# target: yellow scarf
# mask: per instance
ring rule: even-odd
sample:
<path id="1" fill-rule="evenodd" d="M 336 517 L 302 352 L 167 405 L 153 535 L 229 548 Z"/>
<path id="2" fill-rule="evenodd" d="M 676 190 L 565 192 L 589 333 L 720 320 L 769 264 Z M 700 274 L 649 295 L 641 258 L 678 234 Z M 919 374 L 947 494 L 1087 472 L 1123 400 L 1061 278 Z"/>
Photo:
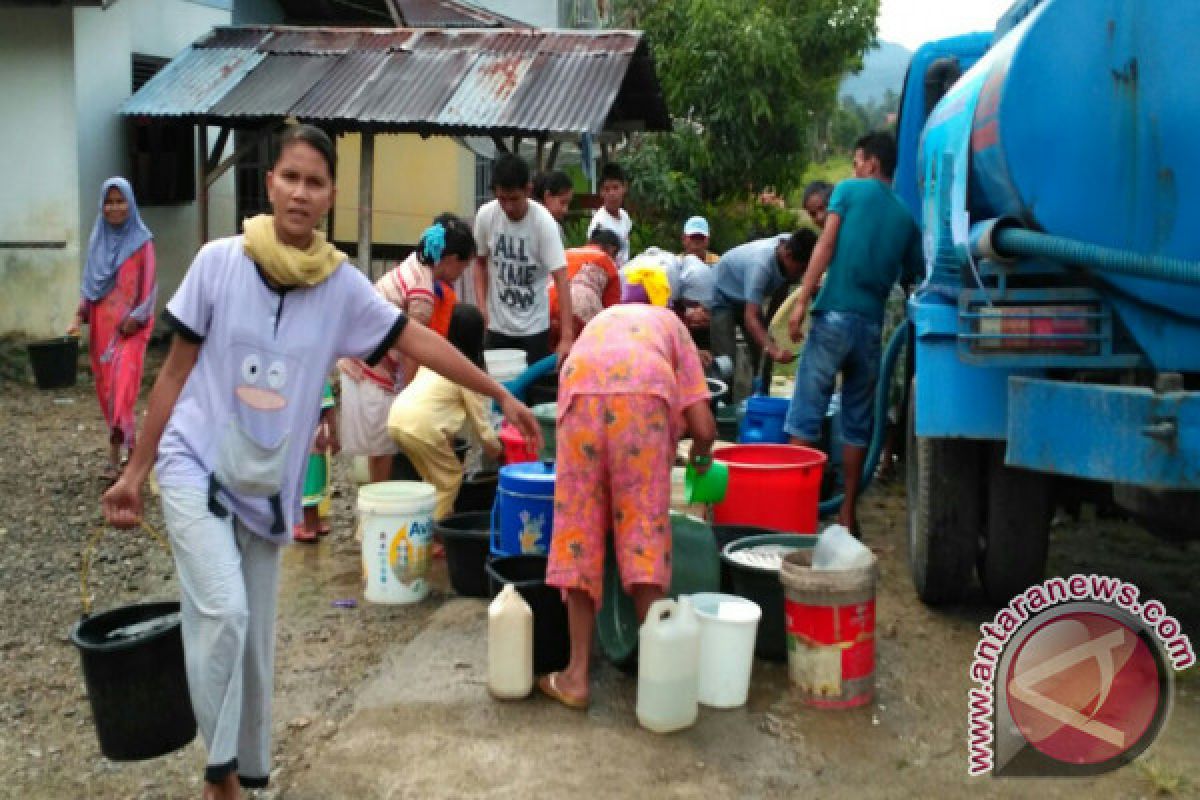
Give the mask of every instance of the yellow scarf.
<path id="1" fill-rule="evenodd" d="M 284 287 L 315 286 L 330 276 L 333 272 L 347 257 L 326 240 L 325 235 L 319 231 L 313 231 L 313 239 L 308 249 L 302 250 L 279 242 L 276 234 L 272 215 L 261 214 L 243 222 L 245 252 L 266 274 L 275 283 Z"/>
<path id="2" fill-rule="evenodd" d="M 624 276 L 627 284 L 640 286 L 644 289 L 649 300 L 654 306 L 665 307 L 668 303 L 671 290 L 667 276 L 664 269 L 656 263 L 647 261 L 643 263 L 640 257 L 625 267 Z"/>

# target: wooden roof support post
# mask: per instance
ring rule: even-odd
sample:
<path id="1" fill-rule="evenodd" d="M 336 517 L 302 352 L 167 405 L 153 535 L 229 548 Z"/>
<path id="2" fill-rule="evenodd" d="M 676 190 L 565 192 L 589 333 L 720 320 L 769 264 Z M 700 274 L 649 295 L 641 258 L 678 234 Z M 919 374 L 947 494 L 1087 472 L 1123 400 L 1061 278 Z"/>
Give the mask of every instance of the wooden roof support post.
<path id="1" fill-rule="evenodd" d="M 536 171 L 540 172 L 546 169 L 545 151 L 546 141 L 545 137 L 538 137 L 536 144 Z"/>
<path id="2" fill-rule="evenodd" d="M 562 140 L 555 140 L 551 146 L 549 154 L 545 164 L 545 169 L 549 170 L 553 169 L 556 163 L 562 144 Z"/>
<path id="3" fill-rule="evenodd" d="M 359 267 L 369 279 L 374 280 L 371 262 L 373 195 L 374 135 L 371 130 L 363 130 L 360 134 L 361 141 L 360 154 L 358 240 L 358 250 L 357 255 Z"/>
<path id="4" fill-rule="evenodd" d="M 197 127 L 198 149 L 200 154 L 199 163 L 200 174 L 198 184 L 197 206 L 198 214 L 198 231 L 199 243 L 202 247 L 209 240 L 209 191 L 208 168 L 209 158 L 207 125 L 202 120 Z"/>

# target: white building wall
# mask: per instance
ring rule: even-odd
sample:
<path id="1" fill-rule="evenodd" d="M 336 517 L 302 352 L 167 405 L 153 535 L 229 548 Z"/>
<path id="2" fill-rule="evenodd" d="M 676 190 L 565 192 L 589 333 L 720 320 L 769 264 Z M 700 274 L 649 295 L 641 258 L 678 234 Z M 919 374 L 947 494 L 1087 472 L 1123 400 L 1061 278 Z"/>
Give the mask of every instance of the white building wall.
<path id="1" fill-rule="evenodd" d="M 18 333 L 34 336 L 48 336 L 65 331 L 77 304 L 80 242 L 76 172 L 77 154 L 74 104 L 71 12 L 64 8 L 5 8 L 0 8 L 0 174 L 5 175 L 5 188 L 0 194 L 0 326 L 0 333 Z"/>
<path id="2" fill-rule="evenodd" d="M 78 182 L 80 229 L 86 238 L 95 220 L 100 184 L 111 175 L 129 175 L 128 122 L 115 111 L 132 92 L 132 53 L 171 58 L 216 26 L 230 24 L 230 11 L 184 0 L 123 0 L 107 8 L 77 8 L 74 12 L 75 88 L 79 127 Z M 177 288 L 199 245 L 197 206 L 193 204 L 141 208 L 144 220 L 154 234 L 159 274 L 159 306 L 164 305 Z M 232 169 L 210 189 L 210 235 L 214 238 L 234 233 L 234 186 Z M 215 142 L 215 130 L 208 139 Z"/>

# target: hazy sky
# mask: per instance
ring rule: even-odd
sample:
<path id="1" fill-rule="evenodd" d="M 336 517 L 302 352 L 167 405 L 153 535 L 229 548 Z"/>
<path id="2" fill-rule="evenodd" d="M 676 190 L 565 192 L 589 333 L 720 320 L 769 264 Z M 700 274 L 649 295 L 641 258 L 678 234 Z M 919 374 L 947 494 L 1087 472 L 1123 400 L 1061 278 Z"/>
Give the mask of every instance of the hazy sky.
<path id="1" fill-rule="evenodd" d="M 912 50 L 927 41 L 953 35 L 977 31 L 989 31 L 993 29 L 999 16 L 1011 6 L 1013 0 L 882 0 L 879 21 L 879 40 L 897 42 Z"/>

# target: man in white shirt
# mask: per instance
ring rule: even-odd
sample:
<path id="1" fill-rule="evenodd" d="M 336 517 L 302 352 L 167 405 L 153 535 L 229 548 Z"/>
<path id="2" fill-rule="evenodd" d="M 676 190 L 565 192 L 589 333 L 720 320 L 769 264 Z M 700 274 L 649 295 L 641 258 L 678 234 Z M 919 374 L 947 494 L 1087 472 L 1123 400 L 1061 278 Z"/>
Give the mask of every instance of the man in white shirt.
<path id="1" fill-rule="evenodd" d="M 589 238 L 596 228 L 605 228 L 617 234 L 621 244 L 616 260 L 618 269 L 628 262 L 630 255 L 630 235 L 632 228 L 632 222 L 630 216 L 622 207 L 628 186 L 625 175 L 619 164 L 612 162 L 605 164 L 601 172 L 600 191 L 603 205 L 595 213 L 588 228 Z"/>
<path id="2" fill-rule="evenodd" d="M 496 199 L 483 205 L 476 215 L 474 232 L 477 250 L 474 280 L 477 297 L 483 300 L 483 312 L 487 324 L 486 349 L 515 348 L 525 351 L 528 365 L 532 365 L 550 353 L 548 280 L 553 278 L 558 294 L 562 335 L 557 348 L 561 365 L 574 341 L 573 314 L 567 281 L 566 258 L 556 221 L 542 205 L 530 201 L 531 183 L 528 165 L 517 155 L 504 155 L 494 163 L 492 187 Z"/>

